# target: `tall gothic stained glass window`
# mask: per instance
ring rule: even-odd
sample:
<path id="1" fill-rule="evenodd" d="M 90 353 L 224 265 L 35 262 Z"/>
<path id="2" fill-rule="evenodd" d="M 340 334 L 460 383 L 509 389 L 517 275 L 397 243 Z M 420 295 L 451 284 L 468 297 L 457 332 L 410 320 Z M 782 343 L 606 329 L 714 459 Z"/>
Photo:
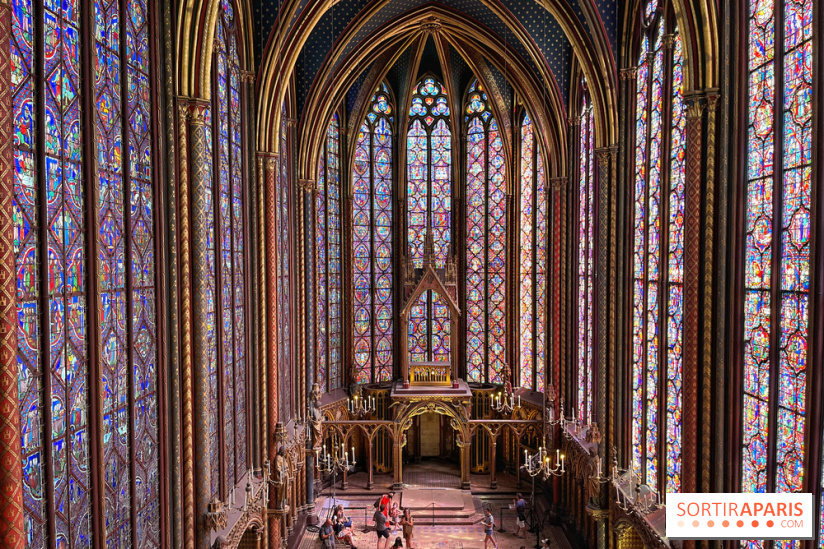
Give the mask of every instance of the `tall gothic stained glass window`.
<path id="1" fill-rule="evenodd" d="M 353 235 L 354 334 L 354 355 L 357 383 L 391 381 L 393 372 L 392 364 L 393 314 L 392 289 L 392 223 L 393 219 L 392 200 L 393 125 L 394 111 L 387 86 L 383 83 L 373 94 L 369 110 L 357 136 L 352 178 L 353 190 Z"/>
<path id="2" fill-rule="evenodd" d="M 577 379 L 578 393 L 577 404 L 578 418 L 584 423 L 592 422 L 593 390 L 593 357 L 594 345 L 593 341 L 594 285 L 594 216 L 595 196 L 594 165 L 594 114 L 584 82 L 582 89 L 580 112 L 580 123 L 577 207 L 578 211 L 577 256 L 577 289 L 578 293 L 577 328 Z"/>
<path id="3" fill-rule="evenodd" d="M 342 356 L 341 291 L 342 285 L 340 160 L 339 156 L 340 140 L 339 136 L 340 126 L 339 118 L 336 112 L 329 124 L 318 168 L 318 190 L 316 202 L 316 270 L 317 280 L 316 311 L 317 331 L 316 336 L 317 380 L 322 390 L 332 390 L 342 386 Z"/>
<path id="4" fill-rule="evenodd" d="M 505 360 L 506 268 L 506 232 L 505 161 L 502 138 L 482 85 L 476 81 L 470 85 L 467 97 L 464 118 L 467 130 L 466 211 L 466 288 L 467 342 L 466 357 L 467 381 L 502 383 Z"/>
<path id="5" fill-rule="evenodd" d="M 450 114 L 445 88 L 432 77 L 424 79 L 414 90 L 409 114 L 410 120 L 407 136 L 407 190 L 408 212 L 407 224 L 409 257 L 414 263 L 415 268 L 423 268 L 424 244 L 427 232 L 431 230 L 437 267 L 442 269 L 451 250 L 452 164 L 452 148 L 450 124 Z"/>
<path id="6" fill-rule="evenodd" d="M 519 365 L 520 385 L 544 392 L 547 363 L 547 276 L 548 202 L 544 163 L 531 117 L 525 113 L 520 128 L 520 193 L 519 214 L 520 228 L 518 238 L 520 249 L 518 258 L 519 272 Z"/>
<path id="7" fill-rule="evenodd" d="M 663 10 L 656 2 L 650 2 L 645 9 L 636 77 L 635 116 L 635 156 L 632 222 L 633 231 L 632 390 L 632 459 L 642 476 L 642 480 L 660 492 L 680 491 L 681 467 L 681 373 L 683 324 L 684 172 L 685 147 L 684 134 L 686 120 L 683 96 L 683 59 L 680 39 L 676 30 L 667 35 Z"/>
<path id="8" fill-rule="evenodd" d="M 414 88 L 409 113 L 409 124 L 407 135 L 407 231 L 408 257 L 416 268 L 423 268 L 425 241 L 431 231 L 436 269 L 444 268 L 451 252 L 452 210 L 452 139 L 450 113 L 446 92 L 442 85 L 432 77 L 426 77 Z M 410 360 L 450 360 L 451 344 L 448 308 L 442 297 L 432 291 L 426 291 L 410 315 L 409 332 L 410 341 L 409 346 Z M 414 325 L 412 320 L 415 314 L 422 315 Z"/>
<path id="9" fill-rule="evenodd" d="M 14 132 L 14 247 L 17 281 L 18 355 L 26 546 L 87 547 L 96 535 L 112 546 L 160 547 L 159 453 L 156 331 L 154 182 L 152 167 L 149 4 L 143 0 L 78 2 L 69 0 L 60 4 L 13 1 L 11 51 Z M 105 461 L 100 494 L 94 494 L 91 482 L 91 454 L 100 451 Z M 105 500 L 104 532 L 92 532 L 91 505 L 98 496 Z M 93 409 L 101 410 L 101 438 L 89 436 Z M 83 42 L 92 44 L 92 66 L 82 65 L 80 53 Z M 80 75 L 91 75 L 92 94 L 81 96 Z M 87 296 L 100 305 L 98 311 L 88 311 Z M 90 116 L 91 126 L 81 125 L 83 114 Z M 90 336 L 100 343 L 97 349 L 89 347 Z M 99 181 L 83 177 L 87 173 L 97 173 Z M 89 380 L 98 377 L 100 385 L 89 385 Z M 94 14 L 81 11 L 87 4 Z"/>
<path id="10" fill-rule="evenodd" d="M 219 457 L 225 465 L 220 483 L 224 490 L 230 490 L 247 468 L 247 413 L 245 400 L 247 375 L 246 352 L 246 289 L 244 221 L 244 204 L 245 196 L 241 115 L 243 111 L 239 51 L 234 7 L 231 0 L 221 0 L 220 11 L 215 29 L 213 87 L 213 114 L 214 188 L 211 194 L 215 231 L 213 243 L 214 254 L 215 298 L 214 304 L 217 369 L 217 391 L 211 397 L 217 401 L 220 438 L 223 442 Z M 225 498 L 225 492 L 220 492 L 219 498 Z"/>
<path id="11" fill-rule="evenodd" d="M 284 104 L 281 114 L 279 168 L 276 183 L 276 220 L 278 315 L 277 327 L 279 380 L 281 385 L 286 388 L 281 394 L 281 417 L 291 417 L 293 395 L 292 390 L 292 348 L 291 325 L 292 314 L 291 303 L 290 251 L 291 241 L 290 226 L 291 202 L 289 130 L 286 108 Z"/>
<path id="12" fill-rule="evenodd" d="M 810 258 L 813 47 L 813 4 L 812 0 L 782 1 L 748 2 L 748 101 L 744 299 L 743 425 L 741 490 L 745 492 L 796 492 L 802 489 L 804 451 Z M 793 547 L 799 545 L 797 541 L 776 542 L 776 546 Z"/>

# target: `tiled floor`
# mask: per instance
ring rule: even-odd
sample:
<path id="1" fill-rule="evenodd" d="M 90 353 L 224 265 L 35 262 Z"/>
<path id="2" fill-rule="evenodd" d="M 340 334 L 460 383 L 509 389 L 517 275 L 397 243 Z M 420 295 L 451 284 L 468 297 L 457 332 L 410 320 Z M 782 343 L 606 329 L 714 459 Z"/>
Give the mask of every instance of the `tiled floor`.
<path id="1" fill-rule="evenodd" d="M 484 549 L 484 533 L 481 525 L 469 526 L 428 526 L 416 525 L 413 540 L 415 549 Z M 495 535 L 499 549 L 519 549 L 523 547 L 532 548 L 535 543 L 535 534 L 526 533 L 526 539 L 520 539 L 514 535 L 515 524 L 513 520 L 504 519 L 504 533 L 498 532 L 496 527 Z M 374 549 L 376 545 L 376 535 L 372 531 L 364 533 L 360 527 L 356 524 L 355 533 L 355 544 L 360 549 Z M 551 538 L 551 548 L 560 548 L 569 547 L 561 533 L 553 528 L 545 528 L 542 536 Z M 316 549 L 321 547 L 317 534 L 307 533 L 299 549 Z M 394 542 L 395 536 L 391 536 L 390 541 Z M 399 530 L 397 536 L 401 535 Z"/>
<path id="2" fill-rule="evenodd" d="M 487 505 L 494 509 L 495 535 L 499 549 L 533 548 L 536 542 L 535 534 L 526 533 L 526 540 L 515 537 L 515 515 L 506 509 L 516 490 L 516 479 L 509 475 L 499 473 L 497 490 L 489 490 L 489 475 L 471 475 L 474 515 L 479 518 L 483 506 Z M 365 490 L 366 478 L 365 472 L 349 475 L 349 489 L 336 491 L 336 499 L 350 510 L 348 514 L 354 523 L 353 530 L 356 546 L 360 549 L 376 549 L 376 538 L 371 520 L 372 504 L 381 493 L 387 492 L 392 479 L 390 475 L 374 475 L 375 488 L 370 491 Z M 479 524 L 432 525 L 427 523 L 427 513 L 422 511 L 415 514 L 416 522 L 414 540 L 414 549 L 484 549 L 484 528 Z M 454 465 L 434 462 L 427 462 L 405 467 L 404 480 L 407 487 L 451 488 L 459 483 L 459 471 Z M 571 549 L 560 528 L 545 526 L 541 536 L 550 538 L 552 549 Z M 306 532 L 298 549 L 318 549 L 321 545 L 317 533 Z M 327 488 L 316 501 L 316 514 L 324 519 L 328 511 L 323 504 L 330 492 Z M 528 500 L 530 486 L 525 481 L 520 489 Z M 367 508 L 368 531 L 364 531 L 364 513 L 363 507 Z M 394 500 L 402 504 L 402 493 L 397 493 Z M 391 543 L 402 532 L 399 531 L 389 539 Z M 437 493 L 437 490 L 419 490 L 428 493 Z M 456 497 L 462 493 L 455 490 Z M 499 511 L 500 507 L 504 509 L 503 515 Z M 503 516 L 503 526 L 499 523 Z"/>

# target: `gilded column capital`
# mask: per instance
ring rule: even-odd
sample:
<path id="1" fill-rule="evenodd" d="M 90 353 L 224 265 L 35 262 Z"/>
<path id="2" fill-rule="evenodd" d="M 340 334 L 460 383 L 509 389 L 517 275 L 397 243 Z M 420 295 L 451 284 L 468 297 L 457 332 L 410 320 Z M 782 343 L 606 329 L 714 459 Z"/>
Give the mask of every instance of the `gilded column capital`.
<path id="1" fill-rule="evenodd" d="M 674 45 L 677 35 L 675 34 L 664 34 L 662 42 L 663 46 L 667 49 L 671 49 Z"/>
<path id="2" fill-rule="evenodd" d="M 253 71 L 245 70 L 241 70 L 240 73 L 241 81 L 245 83 L 254 83 L 257 74 Z"/>
<path id="3" fill-rule="evenodd" d="M 299 188 L 308 193 L 316 193 L 318 189 L 316 180 L 306 179 L 299 179 L 298 182 Z"/>
<path id="4" fill-rule="evenodd" d="M 684 98 L 687 108 L 686 116 L 688 120 L 692 120 L 702 117 L 705 107 L 709 110 L 715 111 L 719 98 L 719 93 L 718 89 L 712 88 L 704 90 L 691 92 L 684 94 Z"/>
<path id="5" fill-rule="evenodd" d="M 550 178 L 550 186 L 552 191 L 559 192 L 565 192 L 567 187 L 568 181 L 569 180 L 565 177 Z"/>
<path id="6" fill-rule="evenodd" d="M 619 70 L 619 80 L 626 80 L 635 79 L 637 72 L 637 67 L 629 67 Z"/>
<path id="7" fill-rule="evenodd" d="M 581 123 L 582 119 L 583 118 L 579 115 L 568 116 L 568 124 L 572 126 L 579 126 Z"/>
<path id="8" fill-rule="evenodd" d="M 179 116 L 182 121 L 187 120 L 191 125 L 200 126 L 205 126 L 205 121 L 206 112 L 210 107 L 210 103 L 202 99 L 183 97 L 179 97 L 178 102 Z"/>
<path id="9" fill-rule="evenodd" d="M 602 170 L 607 170 L 609 166 L 609 162 L 613 160 L 617 157 L 618 148 L 616 144 L 608 147 L 598 148 L 594 151 L 597 159 Z"/>
<path id="10" fill-rule="evenodd" d="M 287 117 L 286 120 L 288 127 L 296 127 L 300 119 L 292 117 Z"/>

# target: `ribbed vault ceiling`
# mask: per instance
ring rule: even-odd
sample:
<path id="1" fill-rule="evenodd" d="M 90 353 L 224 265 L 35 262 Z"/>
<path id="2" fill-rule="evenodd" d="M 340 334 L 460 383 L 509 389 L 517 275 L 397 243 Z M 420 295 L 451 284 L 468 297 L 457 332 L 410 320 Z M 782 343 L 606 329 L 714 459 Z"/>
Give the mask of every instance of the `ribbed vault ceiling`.
<path id="1" fill-rule="evenodd" d="M 374 33 L 395 19 L 424 5 L 436 4 L 466 17 L 487 29 L 489 38 L 514 50 L 528 68 L 537 74 L 541 72 L 536 64 L 543 63 L 551 72 L 563 101 L 568 99 L 572 61 L 572 47 L 558 22 L 536 0 L 496 0 L 497 4 L 475 0 L 443 0 L 436 2 L 425 0 L 392 0 L 384 3 L 376 10 L 377 0 L 341 0 L 320 16 L 299 56 L 295 74 L 298 117 L 302 114 L 305 99 L 319 84 L 315 78 L 335 48 L 335 68 L 339 67 L 347 58 L 374 38 Z M 597 36 L 589 39 L 595 41 L 606 41 L 614 53 L 618 13 L 615 0 L 552 0 L 566 6 L 576 17 L 584 33 L 591 33 L 595 27 Z M 294 5 L 282 0 L 262 0 L 256 3 L 256 53 L 265 55 L 269 36 L 276 22 L 278 11 Z M 387 79 L 398 97 L 403 97 L 406 78 L 411 62 L 410 52 L 404 52 L 390 70 Z M 450 49 L 452 79 L 461 91 L 473 74 L 456 50 Z M 316 0 L 297 0 L 297 8 L 289 23 L 290 28 L 321 12 L 321 4 Z M 439 71 L 436 53 L 429 46 L 423 56 L 420 71 Z M 503 12 L 523 30 L 522 38 L 518 38 L 502 19 L 491 9 L 490 5 Z M 354 102 L 365 75 L 369 70 L 369 66 L 361 68 L 362 72 L 347 95 L 347 102 Z M 489 63 L 492 70 L 504 91 L 503 68 Z M 544 59 L 536 59 L 528 53 L 536 49 Z M 357 32 L 350 32 L 358 25 Z"/>

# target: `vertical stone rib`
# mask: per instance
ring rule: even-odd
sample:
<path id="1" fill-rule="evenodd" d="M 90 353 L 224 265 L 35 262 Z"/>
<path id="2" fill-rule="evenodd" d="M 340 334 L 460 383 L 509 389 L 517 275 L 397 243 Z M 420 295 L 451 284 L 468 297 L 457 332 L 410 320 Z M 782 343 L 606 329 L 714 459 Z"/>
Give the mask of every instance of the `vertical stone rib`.
<path id="1" fill-rule="evenodd" d="M 277 332 L 277 269 L 276 247 L 274 244 L 277 240 L 275 212 L 276 208 L 276 181 L 278 166 L 278 159 L 276 155 L 266 157 L 265 206 L 265 221 L 266 241 L 271 244 L 266 248 L 266 272 L 267 336 L 270 342 L 267 346 L 268 416 L 267 434 L 268 458 L 270 462 L 274 464 L 277 448 L 274 442 L 275 427 L 278 420 L 279 400 L 278 385 Z M 268 540 L 270 549 L 276 549 L 280 547 L 281 536 L 280 519 L 273 514 L 269 516 Z M 270 496 L 270 502 L 274 504 L 274 498 Z"/>
<path id="2" fill-rule="evenodd" d="M 715 260 L 714 253 L 715 191 L 716 108 L 718 99 L 718 95 L 709 95 L 707 103 L 707 115 L 706 178 L 704 202 L 705 210 L 704 215 L 703 264 L 707 266 L 704 271 L 702 340 L 703 345 L 702 364 L 702 402 L 703 414 L 701 423 L 702 455 L 701 482 L 699 492 L 710 492 L 711 429 L 712 423 L 711 414 L 713 358 L 712 352 L 714 300 L 713 279 Z"/>
<path id="3" fill-rule="evenodd" d="M 18 399 L 17 331 L 16 304 L 16 274 L 15 270 L 12 197 L 14 192 L 12 137 L 13 133 L 11 69 L 11 7 L 8 0 L 1 0 L 0 5 L 0 135 L 8 136 L 0 141 L 0 518 L 0 545 L 11 548 L 23 548 L 25 543 L 22 480 L 20 418 Z"/>
<path id="4" fill-rule="evenodd" d="M 182 548 L 183 530 L 182 520 L 183 501 L 181 477 L 181 448 L 180 355 L 179 289 L 178 270 L 178 259 L 177 204 L 176 200 L 177 190 L 176 158 L 179 150 L 175 138 L 175 110 L 172 55 L 172 25 L 170 2 L 163 2 L 163 21 L 162 28 L 164 46 L 163 65 L 163 77 L 166 132 L 166 165 L 165 169 L 168 198 L 166 205 L 168 260 L 165 277 L 168 282 L 168 322 L 168 356 L 167 371 L 169 386 L 167 393 L 169 416 L 165 421 L 168 426 L 170 451 L 168 452 L 170 480 L 171 526 L 168 537 L 171 547 Z M 181 155 L 185 154 L 183 150 L 179 151 Z"/>
<path id="5" fill-rule="evenodd" d="M 179 202 L 180 238 L 179 242 L 180 262 L 180 305 L 181 349 L 180 358 L 182 389 L 182 417 L 183 421 L 182 444 L 183 479 L 183 537 L 185 549 L 194 549 L 194 516 L 193 435 L 192 372 L 192 326 L 190 224 L 190 196 L 188 162 L 189 151 L 188 146 L 188 104 L 182 101 L 179 105 Z"/>
<path id="6" fill-rule="evenodd" d="M 206 188 L 212 183 L 208 180 L 210 158 L 207 150 L 208 128 L 205 124 L 204 116 L 207 105 L 198 102 L 190 112 L 190 135 L 192 238 L 191 278 L 192 288 L 192 376 L 194 409 L 193 422 L 197 429 L 194 440 L 194 465 L 196 473 L 194 493 L 195 544 L 198 549 L 207 549 L 209 545 L 209 530 L 204 516 L 211 496 L 211 468 L 209 448 L 209 401 L 210 397 L 209 374 L 209 336 L 205 311 L 211 274 L 208 267 L 207 218 Z"/>
<path id="7" fill-rule="evenodd" d="M 683 492 L 698 492 L 697 473 L 698 418 L 699 328 L 699 309 L 700 295 L 699 288 L 700 266 L 701 215 L 702 118 L 703 106 L 700 99 L 692 99 L 687 106 L 686 138 L 687 142 L 686 170 L 684 258 L 685 264 L 684 290 L 683 367 L 683 403 L 682 454 Z"/>

